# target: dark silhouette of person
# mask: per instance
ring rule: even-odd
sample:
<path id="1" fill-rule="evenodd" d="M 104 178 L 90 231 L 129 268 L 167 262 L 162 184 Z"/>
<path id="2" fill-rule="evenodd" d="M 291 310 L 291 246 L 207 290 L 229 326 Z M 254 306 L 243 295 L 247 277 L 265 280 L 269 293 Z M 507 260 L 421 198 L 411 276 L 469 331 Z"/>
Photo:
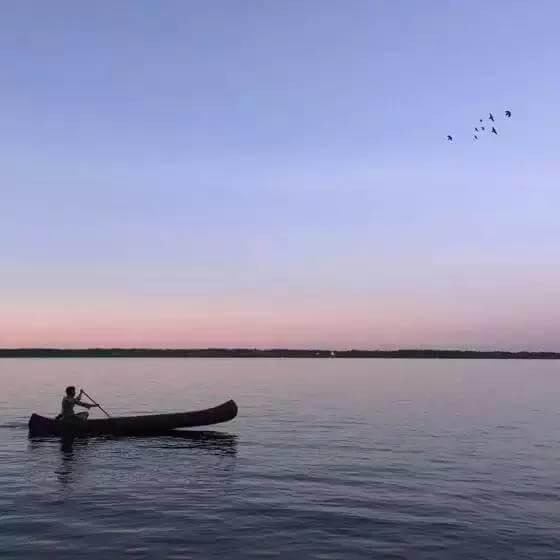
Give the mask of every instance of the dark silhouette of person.
<path id="1" fill-rule="evenodd" d="M 88 412 L 74 413 L 74 406 L 80 406 L 89 409 L 100 405 L 86 403 L 81 401 L 81 397 L 83 393 L 81 389 L 77 398 L 75 395 L 76 390 L 74 386 L 68 386 L 65 391 L 65 395 L 62 400 L 61 412 L 57 419 L 64 419 L 70 417 L 77 417 L 83 420 L 87 420 L 88 416 Z"/>

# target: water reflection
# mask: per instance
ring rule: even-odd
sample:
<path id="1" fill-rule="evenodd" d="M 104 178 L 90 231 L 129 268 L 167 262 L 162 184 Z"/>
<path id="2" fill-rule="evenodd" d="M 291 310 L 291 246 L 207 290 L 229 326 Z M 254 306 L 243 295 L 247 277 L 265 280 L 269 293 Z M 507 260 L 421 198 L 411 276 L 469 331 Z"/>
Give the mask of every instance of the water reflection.
<path id="1" fill-rule="evenodd" d="M 222 455 L 235 455 L 237 452 L 237 444 L 238 436 L 230 433 L 207 430 L 175 430 L 170 432 L 162 438 L 151 438 L 155 444 L 148 447 L 158 448 L 203 450 Z"/>
<path id="2" fill-rule="evenodd" d="M 83 451 L 88 445 L 88 440 L 86 439 L 80 440 L 76 446 L 73 437 L 62 437 L 60 443 L 60 452 L 61 462 L 59 466 L 55 471 L 58 480 L 63 484 L 67 484 L 75 481 L 76 476 L 84 465 L 83 461 L 81 458 Z"/>
<path id="3" fill-rule="evenodd" d="M 65 485 L 76 482 L 84 471 L 90 468 L 91 457 L 92 453 L 98 456 L 103 450 L 104 446 L 113 446 L 117 443 L 127 446 L 132 442 L 139 452 L 144 449 L 183 450 L 187 449 L 196 452 L 218 456 L 236 456 L 238 436 L 230 433 L 207 430 L 175 430 L 160 436 L 136 436 L 121 438 L 112 436 L 94 437 L 65 437 L 61 438 L 51 437 L 29 437 L 29 448 L 33 453 L 51 451 L 57 447 L 60 459 L 54 471 L 59 482 Z"/>

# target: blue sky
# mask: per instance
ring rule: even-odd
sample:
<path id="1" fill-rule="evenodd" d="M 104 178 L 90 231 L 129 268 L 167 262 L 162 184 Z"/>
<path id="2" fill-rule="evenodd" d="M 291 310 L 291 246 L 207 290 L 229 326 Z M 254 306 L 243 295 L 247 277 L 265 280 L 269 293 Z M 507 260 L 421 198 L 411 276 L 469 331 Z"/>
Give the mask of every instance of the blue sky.
<path id="1" fill-rule="evenodd" d="M 560 302 L 558 147 L 560 79 L 556 70 L 560 44 L 556 27 L 560 12 L 557 2 L 393 2 L 357 2 L 19 2 L 4 6 L 0 27 L 0 123 L 0 246 L 2 258 L 0 346 L 80 345 L 409 347 L 414 346 L 555 349 L 560 325 Z M 500 136 L 472 141 L 472 130 L 492 110 Z M 502 113 L 507 107 L 514 113 L 507 122 Z"/>

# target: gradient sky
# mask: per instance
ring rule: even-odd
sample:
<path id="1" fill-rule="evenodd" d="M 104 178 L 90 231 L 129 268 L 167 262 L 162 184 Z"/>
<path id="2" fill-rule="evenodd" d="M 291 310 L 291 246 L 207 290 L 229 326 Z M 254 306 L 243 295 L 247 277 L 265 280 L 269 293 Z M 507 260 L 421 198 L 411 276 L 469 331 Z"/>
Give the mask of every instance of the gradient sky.
<path id="1" fill-rule="evenodd" d="M 560 350 L 560 147 L 559 3 L 555 1 L 342 1 L 90 2 L 4 2 L 0 22 L 0 346 L 198 346 L 385 348 L 417 346 Z M 471 129 L 492 110 L 501 135 L 472 142 Z M 514 112 L 509 122 L 502 117 L 506 107 Z"/>

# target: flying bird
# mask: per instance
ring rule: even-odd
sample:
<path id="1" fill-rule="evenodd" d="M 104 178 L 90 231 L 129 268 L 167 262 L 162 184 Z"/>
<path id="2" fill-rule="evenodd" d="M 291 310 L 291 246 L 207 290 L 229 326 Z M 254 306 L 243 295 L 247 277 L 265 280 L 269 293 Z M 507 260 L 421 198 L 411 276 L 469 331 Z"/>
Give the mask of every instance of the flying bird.
<path id="1" fill-rule="evenodd" d="M 491 132 L 497 135 L 498 134 L 495 128 L 496 127 L 492 127 L 492 128 Z"/>
<path id="2" fill-rule="evenodd" d="M 483 123 L 483 119 L 479 119 L 479 122 L 482 123 Z"/>
<path id="3" fill-rule="evenodd" d="M 474 135 L 474 140 L 478 140 L 478 136 L 476 135 Z"/>
<path id="4" fill-rule="evenodd" d="M 481 130 L 484 131 L 485 131 L 485 127 L 481 127 Z"/>
<path id="5" fill-rule="evenodd" d="M 507 110 L 505 112 L 506 117 L 509 118 L 511 117 L 511 111 Z"/>
<path id="6" fill-rule="evenodd" d="M 453 139 L 451 135 L 448 135 L 447 137 L 448 141 L 452 141 Z"/>
<path id="7" fill-rule="evenodd" d="M 489 113 L 489 119 L 492 121 L 494 121 L 494 118 L 492 114 L 493 113 Z"/>
<path id="8" fill-rule="evenodd" d="M 477 133 L 479 131 L 478 128 L 475 127 L 476 128 L 474 129 Z"/>

